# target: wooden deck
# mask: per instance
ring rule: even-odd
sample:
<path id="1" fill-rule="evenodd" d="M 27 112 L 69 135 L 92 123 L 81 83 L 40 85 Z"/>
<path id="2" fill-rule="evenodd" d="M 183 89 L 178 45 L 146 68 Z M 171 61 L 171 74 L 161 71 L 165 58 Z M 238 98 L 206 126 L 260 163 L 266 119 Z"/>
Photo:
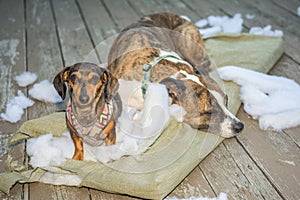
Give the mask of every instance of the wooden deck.
<path id="1" fill-rule="evenodd" d="M 0 4 L 0 99 L 0 112 L 4 111 L 6 103 L 20 89 L 26 93 L 28 89 L 19 88 L 11 78 L 15 75 L 24 71 L 36 72 L 39 76 L 39 80 L 52 79 L 56 73 L 63 67 L 82 60 L 96 45 L 143 15 L 155 12 L 167 11 L 189 16 L 194 22 L 210 15 L 227 15 L 232 16 L 236 13 L 242 13 L 244 20 L 244 32 L 248 31 L 251 26 L 264 26 L 269 24 L 284 32 L 285 52 L 270 73 L 291 78 L 300 83 L 300 18 L 297 14 L 297 8 L 300 4 L 300 0 L 291 0 L 285 1 L 277 0 L 229 1 L 207 0 L 96 0 L 2 0 Z M 261 131 L 258 127 L 257 122 L 251 119 L 241 108 L 237 116 L 245 123 L 245 129 L 243 134 L 233 139 L 227 139 L 203 161 L 191 173 L 169 196 L 185 197 L 198 196 L 206 196 L 213 197 L 222 192 L 226 192 L 230 199 L 280 199 L 295 200 L 300 199 L 300 127 L 285 130 L 281 132 Z M 0 192 L 0 199 L 136 199 L 131 197 L 112 194 L 87 188 L 81 188 L 49 185 L 38 183 L 31 184 L 17 184 L 13 187 L 9 196 Z M 0 121 L 0 157 L 9 152 L 21 162 L 26 163 L 25 142 L 9 148 L 6 142 L 11 135 L 24 121 L 46 115 L 58 109 L 51 104 L 37 103 L 29 109 L 18 124 L 12 124 Z M 245 14 L 255 14 L 255 19 L 246 19 Z M 4 156 L 1 160 L 0 170 L 3 171 Z"/>

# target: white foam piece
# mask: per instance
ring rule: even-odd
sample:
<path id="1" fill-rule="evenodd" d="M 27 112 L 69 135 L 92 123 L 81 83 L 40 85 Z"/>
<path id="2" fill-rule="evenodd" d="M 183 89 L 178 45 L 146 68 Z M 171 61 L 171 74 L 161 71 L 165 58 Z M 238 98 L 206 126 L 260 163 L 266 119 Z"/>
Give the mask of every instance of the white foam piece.
<path id="1" fill-rule="evenodd" d="M 25 87 L 35 82 L 37 78 L 37 75 L 34 73 L 28 72 L 24 72 L 19 75 L 18 75 L 13 78 L 17 83 L 20 87 Z"/>
<path id="2" fill-rule="evenodd" d="M 228 66 L 217 69 L 221 78 L 227 81 L 231 80 L 240 85 L 241 86 L 240 93 L 240 97 L 244 105 L 244 110 L 255 119 L 258 119 L 260 128 L 264 130 L 271 129 L 278 131 L 287 128 L 294 127 L 300 125 L 300 106 L 299 102 L 300 96 L 300 86 L 293 80 L 282 77 L 269 75 L 238 67 L 232 66 Z"/>
<path id="3" fill-rule="evenodd" d="M 19 121 L 24 113 L 24 109 L 25 109 L 33 105 L 34 103 L 33 101 L 28 98 L 20 91 L 18 91 L 18 96 L 16 96 L 12 99 L 10 100 L 6 106 L 6 108 L 5 113 L 1 113 L 0 117 L 3 119 L 12 123 L 15 123 Z"/>
<path id="4" fill-rule="evenodd" d="M 198 21 L 194 24 L 199 28 L 202 28 L 208 25 L 208 20 L 206 19 L 202 19 Z"/>
<path id="5" fill-rule="evenodd" d="M 233 18 L 227 19 L 227 20 L 223 22 L 221 26 L 224 33 L 235 33 L 233 34 L 241 33 L 243 26 L 242 28 L 243 20 L 240 13 L 236 13 L 238 14 L 235 14 Z"/>
<path id="6" fill-rule="evenodd" d="M 254 19 L 255 18 L 255 14 L 247 14 L 245 15 L 247 19 Z"/>
<path id="7" fill-rule="evenodd" d="M 207 18 L 209 26 L 221 26 L 224 22 L 228 20 L 230 18 L 227 16 L 210 16 Z"/>
<path id="8" fill-rule="evenodd" d="M 222 28 L 219 26 L 214 26 L 214 27 L 202 29 L 199 29 L 200 34 L 204 37 L 202 38 L 206 38 L 216 35 L 218 33 L 222 32 Z"/>
<path id="9" fill-rule="evenodd" d="M 62 101 L 61 97 L 59 95 L 55 89 L 52 83 L 51 84 L 48 80 L 44 80 L 40 82 L 33 85 L 33 89 L 32 87 L 29 91 L 29 95 L 33 98 L 41 101 L 53 103 L 58 103 Z"/>
<path id="10" fill-rule="evenodd" d="M 277 36 L 279 37 L 283 36 L 283 32 L 280 30 L 274 29 L 276 30 L 272 30 L 272 26 L 270 25 L 268 25 L 262 28 L 263 27 L 251 27 L 249 31 L 250 34 L 257 35 L 273 36 Z"/>

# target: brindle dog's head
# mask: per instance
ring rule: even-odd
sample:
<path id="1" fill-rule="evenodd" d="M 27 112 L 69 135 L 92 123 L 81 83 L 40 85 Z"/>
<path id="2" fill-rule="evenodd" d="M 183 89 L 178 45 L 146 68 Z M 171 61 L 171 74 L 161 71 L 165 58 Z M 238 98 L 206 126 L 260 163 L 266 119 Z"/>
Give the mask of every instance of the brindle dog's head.
<path id="1" fill-rule="evenodd" d="M 90 123 L 97 115 L 99 110 L 101 110 L 101 105 L 104 105 L 104 102 L 108 103 L 116 92 L 119 86 L 118 81 L 112 74 L 105 69 L 91 63 L 78 63 L 72 66 L 67 67 L 57 74 L 53 82 L 55 88 L 61 97 L 65 100 L 67 87 L 65 83 L 67 83 L 69 90 L 69 94 L 74 112 L 75 115 L 77 116 L 81 123 L 86 124 Z"/>
<path id="2" fill-rule="evenodd" d="M 232 137 L 238 135 L 242 130 L 244 126 L 226 107 L 227 105 L 227 96 L 216 91 L 207 89 L 207 87 L 194 81 L 189 79 L 185 79 L 165 78 L 160 83 L 165 85 L 168 89 L 169 95 L 174 103 L 180 105 L 185 109 L 186 113 L 184 117 L 184 121 L 192 127 L 196 129 L 209 132 L 215 134 L 219 135 L 226 138 Z"/>

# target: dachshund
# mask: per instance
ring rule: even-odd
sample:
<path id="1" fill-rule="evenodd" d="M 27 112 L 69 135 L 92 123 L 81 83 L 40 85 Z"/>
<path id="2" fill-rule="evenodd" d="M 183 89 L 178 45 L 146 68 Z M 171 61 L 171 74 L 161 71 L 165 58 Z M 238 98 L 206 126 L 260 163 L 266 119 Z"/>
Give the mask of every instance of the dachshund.
<path id="1" fill-rule="evenodd" d="M 115 144 L 116 140 L 116 131 L 115 129 L 116 121 L 121 114 L 122 106 L 120 97 L 117 92 L 119 85 L 118 81 L 109 71 L 94 64 L 85 62 L 86 63 L 78 63 L 65 68 L 55 76 L 53 83 L 55 88 L 62 99 L 66 98 L 67 85 L 68 86 L 69 98 L 69 102 L 66 111 L 66 123 L 75 146 L 75 151 L 73 157 L 76 160 L 84 160 L 83 142 L 93 146 L 100 146 L 105 141 L 107 146 Z"/>

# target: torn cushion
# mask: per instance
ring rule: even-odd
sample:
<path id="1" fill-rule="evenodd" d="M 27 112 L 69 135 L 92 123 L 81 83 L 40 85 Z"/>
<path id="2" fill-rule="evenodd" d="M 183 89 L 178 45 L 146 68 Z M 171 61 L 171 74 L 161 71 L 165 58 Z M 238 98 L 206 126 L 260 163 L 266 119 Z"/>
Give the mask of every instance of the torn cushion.
<path id="1" fill-rule="evenodd" d="M 28 171 L 4 173 L 0 174 L 1 181 L 0 188 L 3 192 L 8 192 L 11 186 L 16 182 L 25 182 L 40 181 L 44 173 L 53 171 L 53 173 L 70 174 L 77 175 L 81 182 L 79 186 L 85 186 L 113 193 L 126 194 L 142 198 L 153 199 L 161 199 L 171 192 L 220 142 L 224 139 L 218 136 L 196 130 L 183 123 L 179 123 L 172 119 L 167 127 L 151 147 L 148 151 L 138 156 L 133 156 L 123 157 L 119 160 L 108 164 L 104 164 L 93 162 L 69 160 L 62 164 L 59 168 L 37 169 Z M 280 57 L 284 51 L 282 37 L 276 37 L 257 36 L 245 34 L 239 35 L 220 35 L 206 40 L 205 44 L 211 58 L 217 66 L 232 65 L 238 66 L 266 73 L 268 72 Z M 66 130 L 64 117 L 64 113 L 54 113 L 42 118 L 29 121 L 24 124 L 11 139 L 11 142 L 16 142 L 31 137 L 35 137 L 47 133 L 52 133 L 57 136 Z M 229 98 L 229 110 L 234 114 L 238 111 L 240 104 L 239 95 L 239 87 L 231 82 L 221 82 L 224 86 L 226 92 Z"/>

